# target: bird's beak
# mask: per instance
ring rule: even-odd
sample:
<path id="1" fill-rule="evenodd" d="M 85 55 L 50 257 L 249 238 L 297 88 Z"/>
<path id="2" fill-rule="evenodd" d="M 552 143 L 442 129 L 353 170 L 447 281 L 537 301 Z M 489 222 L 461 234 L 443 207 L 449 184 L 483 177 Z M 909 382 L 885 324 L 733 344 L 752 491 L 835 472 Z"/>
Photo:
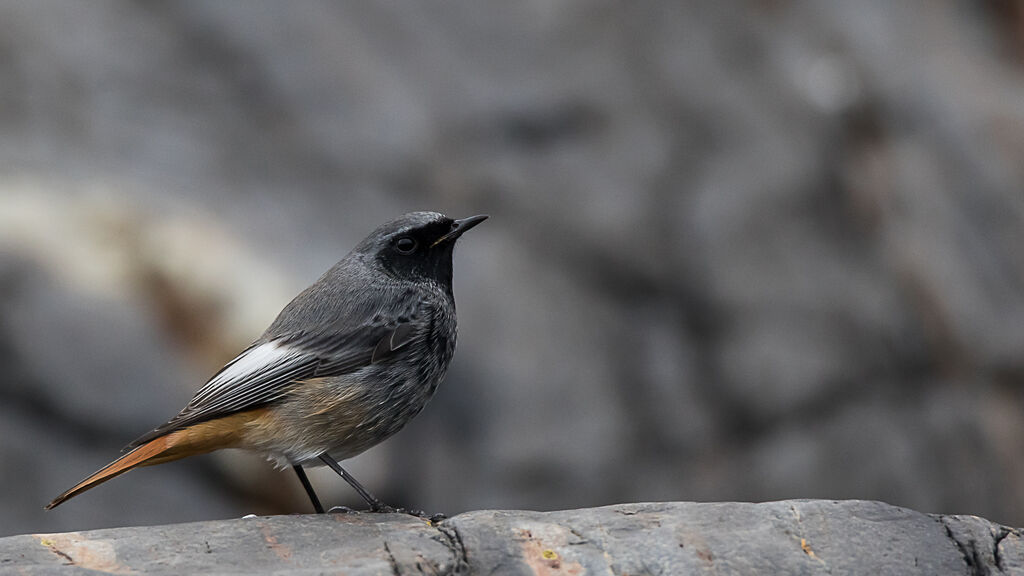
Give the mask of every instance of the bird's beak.
<path id="1" fill-rule="evenodd" d="M 460 237 L 466 231 L 487 219 L 489 215 L 478 215 L 456 220 L 455 220 L 450 231 L 439 238 L 430 246 L 433 247 L 445 242 L 453 241 Z"/>

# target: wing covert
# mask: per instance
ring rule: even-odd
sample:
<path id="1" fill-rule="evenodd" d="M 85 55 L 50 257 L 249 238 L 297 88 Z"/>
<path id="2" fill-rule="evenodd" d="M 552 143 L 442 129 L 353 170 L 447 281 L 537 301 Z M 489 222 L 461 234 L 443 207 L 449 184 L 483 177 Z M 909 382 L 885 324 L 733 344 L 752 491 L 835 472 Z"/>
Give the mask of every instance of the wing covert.
<path id="1" fill-rule="evenodd" d="M 304 379 L 346 374 L 379 360 L 384 346 L 389 354 L 404 346 L 412 335 L 410 323 L 369 326 L 348 333 L 319 334 L 299 333 L 275 340 L 255 343 L 217 372 L 193 397 L 183 410 L 168 422 L 132 442 L 127 448 L 132 448 L 167 433 L 199 422 L 258 407 L 275 401 L 287 394 L 291 384 Z"/>

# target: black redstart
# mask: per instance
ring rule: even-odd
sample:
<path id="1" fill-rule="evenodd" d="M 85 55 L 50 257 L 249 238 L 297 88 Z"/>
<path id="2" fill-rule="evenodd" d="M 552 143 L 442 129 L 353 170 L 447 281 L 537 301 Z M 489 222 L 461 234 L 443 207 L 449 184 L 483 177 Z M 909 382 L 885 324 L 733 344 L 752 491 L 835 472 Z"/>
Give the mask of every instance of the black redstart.
<path id="1" fill-rule="evenodd" d="M 414 212 L 382 225 L 286 306 L 262 336 L 213 376 L 177 416 L 131 443 L 122 456 L 60 495 L 45 507 L 51 509 L 74 496 L 135 467 L 153 465 L 224 448 L 240 448 L 262 453 L 282 467 L 292 465 L 318 513 L 324 511 L 301 466 L 326 464 L 345 479 L 375 511 L 392 510 L 367 491 L 336 462 L 359 454 L 393 435 L 422 410 L 445 375 L 456 344 L 456 318 L 452 284 L 453 246 L 462 234 L 488 217 L 484 215 L 455 220 L 435 212 Z"/>

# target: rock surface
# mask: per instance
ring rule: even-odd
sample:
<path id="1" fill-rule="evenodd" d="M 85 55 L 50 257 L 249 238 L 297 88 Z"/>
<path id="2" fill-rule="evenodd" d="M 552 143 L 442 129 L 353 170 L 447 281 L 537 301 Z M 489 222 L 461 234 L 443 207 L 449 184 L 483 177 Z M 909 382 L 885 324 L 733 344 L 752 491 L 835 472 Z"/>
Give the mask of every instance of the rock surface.
<path id="1" fill-rule="evenodd" d="M 796 500 L 765 503 L 645 503 L 553 512 L 501 511 L 470 511 L 436 524 L 406 515 L 348 514 L 279 516 L 138 528 L 122 528 L 55 534 L 21 535 L 0 539 L 0 570 L 25 574 L 99 572 L 157 574 L 216 573 L 221 574 L 303 574 L 324 572 L 354 574 L 715 574 L 719 575 L 792 574 L 949 575 L 1024 574 L 1024 533 L 976 517 L 930 515 L 877 502 Z"/>

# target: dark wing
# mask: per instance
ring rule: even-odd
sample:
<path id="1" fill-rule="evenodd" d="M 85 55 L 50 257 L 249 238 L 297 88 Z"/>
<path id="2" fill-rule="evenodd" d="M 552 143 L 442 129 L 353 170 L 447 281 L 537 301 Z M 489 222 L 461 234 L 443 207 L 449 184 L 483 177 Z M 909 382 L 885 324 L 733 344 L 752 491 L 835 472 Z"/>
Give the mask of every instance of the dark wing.
<path id="1" fill-rule="evenodd" d="M 357 330 L 343 333 L 297 334 L 255 343 L 226 365 L 207 382 L 180 413 L 165 424 L 135 440 L 127 448 L 133 448 L 157 437 L 193 424 L 272 403 L 286 395 L 292 384 L 303 379 L 340 375 L 350 373 L 390 355 L 404 346 L 412 337 L 414 330 L 411 323 L 365 326 Z"/>

